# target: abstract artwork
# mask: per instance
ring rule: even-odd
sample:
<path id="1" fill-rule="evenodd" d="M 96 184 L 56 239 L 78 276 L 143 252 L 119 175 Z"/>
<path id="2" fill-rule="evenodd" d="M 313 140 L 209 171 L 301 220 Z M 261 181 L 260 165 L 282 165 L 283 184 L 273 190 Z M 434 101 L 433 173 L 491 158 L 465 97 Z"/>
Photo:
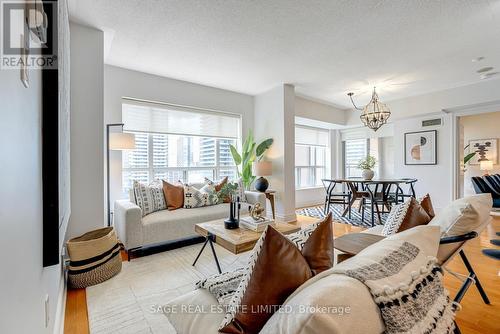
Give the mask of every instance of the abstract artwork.
<path id="1" fill-rule="evenodd" d="M 432 130 L 430 131 L 425 131 L 405 133 L 405 165 L 437 165 L 437 130 Z"/>
<path id="2" fill-rule="evenodd" d="M 488 160 L 493 161 L 493 165 L 498 163 L 498 154 L 497 141 L 496 137 L 491 139 L 483 139 L 469 140 L 469 153 L 475 152 L 476 154 L 470 161 L 470 165 L 479 165 L 481 160 L 482 161 Z"/>

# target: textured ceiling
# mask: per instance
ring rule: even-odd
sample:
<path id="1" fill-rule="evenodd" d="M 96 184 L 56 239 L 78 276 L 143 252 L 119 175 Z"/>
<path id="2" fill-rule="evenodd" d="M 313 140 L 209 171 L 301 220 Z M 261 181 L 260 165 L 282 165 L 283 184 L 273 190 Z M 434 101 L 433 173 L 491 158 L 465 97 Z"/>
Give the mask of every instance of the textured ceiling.
<path id="1" fill-rule="evenodd" d="M 73 21 L 105 30 L 106 63 L 145 72 L 251 94 L 258 94 L 280 83 L 293 83 L 298 93 L 345 107 L 350 105 L 346 93 L 354 90 L 360 103 L 368 102 L 370 86 L 377 85 L 381 100 L 390 100 L 474 83 L 481 80 L 476 70 L 485 66 L 491 66 L 500 71 L 500 0 L 385 0 L 323 0 L 180 0 L 176 1 L 138 0 L 70 0 L 70 14 Z M 473 63 L 472 59 L 481 56 L 485 57 L 484 61 Z"/>

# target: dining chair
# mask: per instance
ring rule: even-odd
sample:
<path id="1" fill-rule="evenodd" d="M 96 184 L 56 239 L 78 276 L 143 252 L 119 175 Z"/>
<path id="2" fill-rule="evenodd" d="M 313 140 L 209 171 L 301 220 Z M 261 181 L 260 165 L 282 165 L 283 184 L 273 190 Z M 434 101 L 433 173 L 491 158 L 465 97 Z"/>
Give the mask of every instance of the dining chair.
<path id="1" fill-rule="evenodd" d="M 369 191 L 364 186 L 364 184 L 356 182 L 351 181 L 347 182 L 349 191 L 351 195 L 350 204 L 349 206 L 352 207 L 354 205 L 355 201 L 359 199 L 359 203 L 358 212 L 361 212 L 362 221 L 365 220 L 364 216 L 366 207 L 371 207 L 371 195 Z M 372 214 L 372 226 L 374 225 L 373 216 Z"/>
<path id="2" fill-rule="evenodd" d="M 406 193 L 403 188 L 400 184 L 397 184 L 397 189 L 396 193 L 391 194 L 391 195 L 396 197 L 397 201 L 397 202 L 401 203 L 405 201 L 406 199 L 411 197 L 416 198 L 415 185 L 418 180 L 419 179 L 411 178 L 400 178 L 406 182 L 403 184 L 407 186 Z"/>
<path id="3" fill-rule="evenodd" d="M 372 214 L 372 226 L 374 226 L 374 221 L 373 216 L 376 212 L 379 223 L 383 224 L 381 216 L 382 213 L 391 212 L 392 206 L 398 203 L 397 199 L 398 189 L 397 191 L 398 183 L 396 182 L 379 182 L 375 181 L 365 184 L 365 188 L 369 193 L 369 204 Z M 391 189 L 394 185 L 396 187 L 396 191 L 395 195 L 391 195 Z"/>
<path id="4" fill-rule="evenodd" d="M 342 216 L 343 216 L 347 213 L 350 220 L 351 218 L 351 193 L 343 191 L 339 192 L 335 192 L 335 187 L 341 183 L 334 180 L 324 179 L 321 180 L 326 192 L 325 200 L 324 209 L 325 216 L 330 212 L 330 204 L 342 204 L 344 210 Z"/>

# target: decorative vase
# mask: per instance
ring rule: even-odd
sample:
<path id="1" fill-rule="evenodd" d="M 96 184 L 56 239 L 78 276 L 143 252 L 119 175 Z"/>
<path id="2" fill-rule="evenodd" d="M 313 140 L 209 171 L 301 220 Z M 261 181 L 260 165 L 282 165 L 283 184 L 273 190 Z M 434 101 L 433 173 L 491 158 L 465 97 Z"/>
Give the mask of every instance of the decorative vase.
<path id="1" fill-rule="evenodd" d="M 362 176 L 364 180 L 372 180 L 374 176 L 374 171 L 370 169 L 363 169 L 362 172 Z"/>
<path id="2" fill-rule="evenodd" d="M 260 192 L 264 192 L 268 189 L 269 185 L 269 184 L 268 180 L 263 177 L 259 177 L 255 182 L 254 185 L 256 190 Z"/>
<path id="3" fill-rule="evenodd" d="M 224 225 L 226 229 L 235 229 L 239 228 L 239 221 L 240 211 L 241 205 L 238 197 L 237 201 L 234 201 L 234 200 L 229 203 L 230 207 L 230 214 L 229 218 L 224 221 Z"/>

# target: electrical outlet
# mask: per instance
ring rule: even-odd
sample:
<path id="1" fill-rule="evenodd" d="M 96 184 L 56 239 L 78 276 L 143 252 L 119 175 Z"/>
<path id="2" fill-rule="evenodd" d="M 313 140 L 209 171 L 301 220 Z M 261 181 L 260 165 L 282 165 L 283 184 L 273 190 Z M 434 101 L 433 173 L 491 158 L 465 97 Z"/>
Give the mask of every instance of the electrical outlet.
<path id="1" fill-rule="evenodd" d="M 49 296 L 50 295 L 46 294 L 45 299 L 45 327 L 47 328 L 49 325 L 50 318 L 49 317 L 49 309 L 50 311 L 49 304 Z"/>

